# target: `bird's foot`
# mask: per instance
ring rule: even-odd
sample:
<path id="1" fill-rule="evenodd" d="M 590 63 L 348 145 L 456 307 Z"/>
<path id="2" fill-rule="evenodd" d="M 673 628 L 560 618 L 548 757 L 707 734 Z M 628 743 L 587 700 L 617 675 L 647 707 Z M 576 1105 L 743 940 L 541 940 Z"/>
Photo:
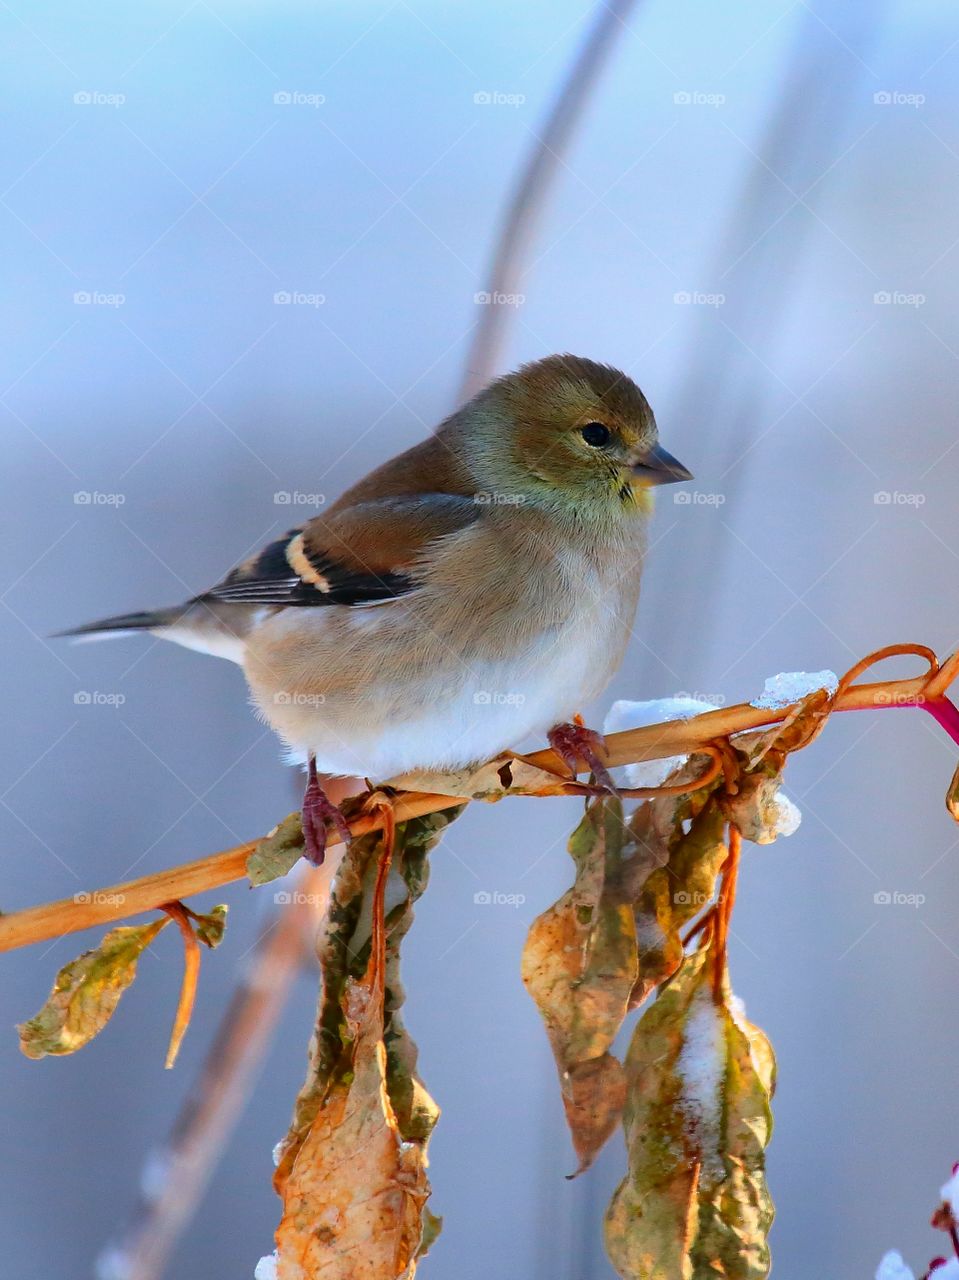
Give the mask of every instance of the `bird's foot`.
<path id="1" fill-rule="evenodd" d="M 619 794 L 617 788 L 600 755 L 605 753 L 605 741 L 601 734 L 585 727 L 577 716 L 577 722 L 557 725 L 548 734 L 549 745 L 568 767 L 574 778 L 579 770 L 581 762 L 589 768 L 600 791 L 613 795 Z"/>
<path id="2" fill-rule="evenodd" d="M 331 825 L 338 832 L 344 842 L 350 843 L 351 831 L 342 812 L 326 795 L 318 781 L 315 766 L 311 763 L 301 811 L 305 855 L 310 863 L 318 867 L 323 863 Z"/>

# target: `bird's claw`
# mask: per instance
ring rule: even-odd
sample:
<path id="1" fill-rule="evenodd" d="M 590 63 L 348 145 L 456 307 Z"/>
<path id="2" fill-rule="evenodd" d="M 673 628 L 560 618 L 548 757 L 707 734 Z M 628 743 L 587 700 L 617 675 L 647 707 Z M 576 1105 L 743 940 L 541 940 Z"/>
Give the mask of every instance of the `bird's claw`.
<path id="1" fill-rule="evenodd" d="M 301 812 L 305 854 L 309 862 L 319 867 L 324 861 L 330 825 L 334 827 L 344 842 L 348 843 L 351 838 L 351 831 L 342 812 L 325 794 L 315 774 L 311 773 L 304 794 Z"/>
<path id="2" fill-rule="evenodd" d="M 548 734 L 549 745 L 568 767 L 575 779 L 581 761 L 587 765 L 595 780 L 598 792 L 617 796 L 618 790 L 608 770 L 600 757 L 600 753 L 605 751 L 605 742 L 601 734 L 580 724 L 566 723 L 555 726 Z"/>

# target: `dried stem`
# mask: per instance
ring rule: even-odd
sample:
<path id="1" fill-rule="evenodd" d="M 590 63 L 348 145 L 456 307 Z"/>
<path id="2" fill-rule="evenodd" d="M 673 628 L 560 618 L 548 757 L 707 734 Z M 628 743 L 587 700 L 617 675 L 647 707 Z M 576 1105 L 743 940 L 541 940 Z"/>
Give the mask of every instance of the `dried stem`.
<path id="1" fill-rule="evenodd" d="M 715 946 L 714 996 L 717 1003 L 724 1003 L 724 986 L 729 926 L 735 899 L 741 853 L 742 839 L 741 833 L 734 825 L 730 825 L 728 836 L 729 853 L 723 869 L 719 898 L 715 912 Z"/>
<path id="2" fill-rule="evenodd" d="M 244 877 L 247 859 L 259 841 L 253 840 L 206 858 L 98 891 L 0 916 L 0 951 L 5 951 L 152 910 L 164 902 L 208 890 Z M 770 710 L 743 703 L 725 707 L 682 721 L 673 721 L 610 735 L 606 740 L 606 764 L 613 766 L 693 753 L 733 734 L 783 722 L 795 709 L 795 705 Z M 944 690 L 959 673 L 959 655 L 953 655 L 939 668 L 932 653 L 919 646 L 891 646 L 857 665 L 857 672 L 883 657 L 915 652 L 930 659 L 930 670 L 918 678 L 840 685 L 831 709 L 841 711 L 934 705 L 944 698 Z M 396 822 L 462 805 L 461 797 L 405 791 L 397 797 L 394 807 Z M 546 749 L 523 758 L 551 772 L 561 773 L 564 766 L 552 750 Z M 383 826 L 381 815 L 367 812 L 350 826 L 355 836 Z"/>
<path id="3" fill-rule="evenodd" d="M 178 924 L 184 944 L 184 971 L 179 999 L 165 1063 L 166 1069 L 173 1069 L 182 1040 L 189 1026 L 196 997 L 200 964 L 200 946 L 186 910 L 182 903 L 177 901 L 163 904 L 162 908 Z"/>

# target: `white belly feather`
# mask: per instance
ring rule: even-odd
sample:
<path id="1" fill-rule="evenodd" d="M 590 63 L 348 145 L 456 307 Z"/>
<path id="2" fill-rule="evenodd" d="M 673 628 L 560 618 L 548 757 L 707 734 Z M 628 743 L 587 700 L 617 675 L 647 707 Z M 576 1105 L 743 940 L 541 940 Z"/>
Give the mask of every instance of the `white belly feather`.
<path id="1" fill-rule="evenodd" d="M 367 701 L 361 696 L 318 695 L 287 688 L 264 697 L 264 689 L 256 688 L 255 700 L 259 710 L 289 746 L 291 761 L 300 762 L 314 752 L 319 770 L 332 775 L 364 776 L 380 782 L 414 770 L 451 770 L 485 760 L 535 734 L 541 739 L 553 725 L 568 720 L 604 687 L 621 658 L 635 606 L 636 585 L 627 581 L 601 591 L 586 590 L 561 627 L 545 630 L 507 660 L 475 662 L 465 653 L 405 684 L 386 714 L 375 696 L 383 693 L 387 683 Z M 297 630 L 305 647 L 323 649 L 322 631 L 330 631 L 329 643 L 342 644 L 343 611 L 288 610 L 265 624 L 265 629 Z M 403 604 L 385 604 L 369 609 L 349 609 L 348 628 L 358 646 L 377 645 L 377 631 L 390 625 L 392 611 Z"/>

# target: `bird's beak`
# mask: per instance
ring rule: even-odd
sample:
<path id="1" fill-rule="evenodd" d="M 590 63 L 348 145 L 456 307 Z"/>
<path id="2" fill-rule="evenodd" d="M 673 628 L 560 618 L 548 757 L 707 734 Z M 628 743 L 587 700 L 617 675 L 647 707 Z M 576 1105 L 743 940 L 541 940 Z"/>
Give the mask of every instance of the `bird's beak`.
<path id="1" fill-rule="evenodd" d="M 631 465 L 632 472 L 638 479 L 648 485 L 661 485 L 693 479 L 692 473 L 672 455 L 661 446 L 657 445 L 641 456 L 637 462 Z"/>

